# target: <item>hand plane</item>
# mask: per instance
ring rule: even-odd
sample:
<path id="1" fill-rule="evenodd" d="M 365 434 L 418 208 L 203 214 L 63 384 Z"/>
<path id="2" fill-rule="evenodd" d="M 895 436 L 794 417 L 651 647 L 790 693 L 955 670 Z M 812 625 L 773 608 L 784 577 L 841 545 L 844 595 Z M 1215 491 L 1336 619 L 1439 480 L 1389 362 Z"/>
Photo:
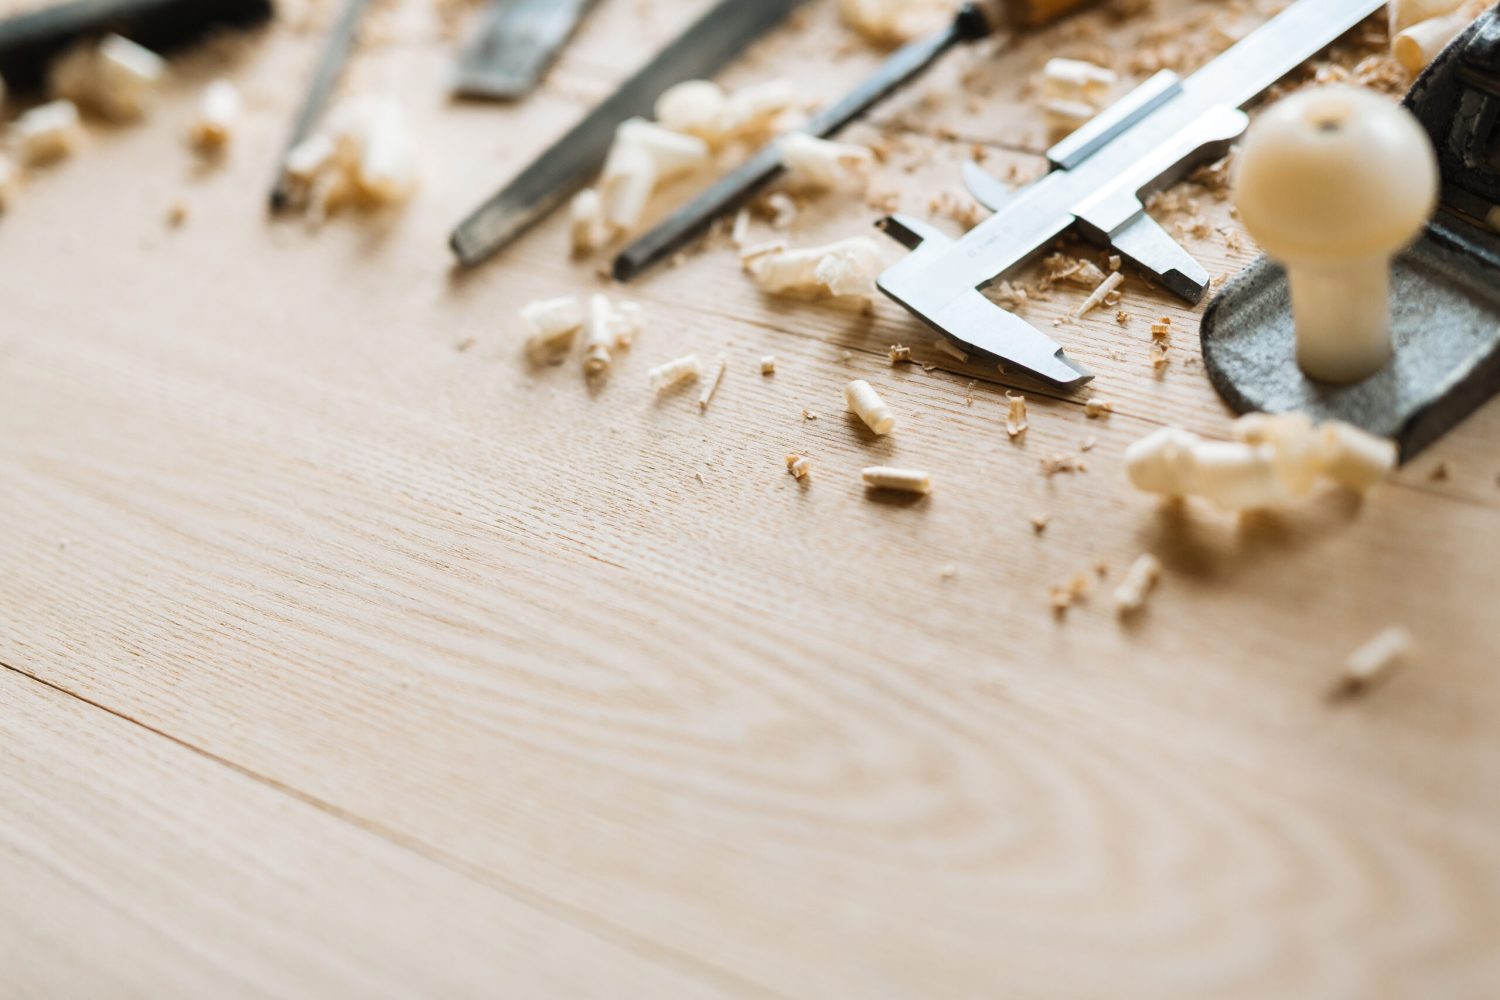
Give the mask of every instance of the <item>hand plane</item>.
<path id="1" fill-rule="evenodd" d="M 1326 384 L 1305 376 L 1297 363 L 1288 282 L 1283 268 L 1262 256 L 1227 285 L 1206 310 L 1201 326 L 1204 366 L 1217 391 L 1236 411 L 1302 411 L 1319 420 L 1338 419 L 1397 441 L 1403 460 L 1409 460 L 1500 390 L 1500 154 L 1500 6 L 1485 12 L 1432 62 L 1403 101 L 1429 136 L 1437 155 L 1441 187 L 1437 211 L 1416 243 L 1396 258 L 1391 276 L 1390 328 L 1394 358 L 1374 375 L 1348 385 Z"/>
<path id="2" fill-rule="evenodd" d="M 1242 106 L 1379 8 L 1382 0 L 1299 0 L 1186 80 L 1167 70 L 1157 74 L 1049 150 L 1050 172 L 1015 193 L 970 162 L 964 178 L 975 198 L 995 213 L 957 241 L 918 220 L 897 214 L 878 223 L 885 232 L 913 252 L 878 278 L 878 288 L 965 351 L 1023 371 L 1063 389 L 1077 389 L 1092 378 L 1056 341 L 987 298 L 982 290 L 1071 230 L 1113 251 L 1187 302 L 1199 302 L 1209 284 L 1208 272 L 1144 211 L 1143 196 L 1173 182 L 1203 160 L 1221 155 L 1249 124 Z"/>

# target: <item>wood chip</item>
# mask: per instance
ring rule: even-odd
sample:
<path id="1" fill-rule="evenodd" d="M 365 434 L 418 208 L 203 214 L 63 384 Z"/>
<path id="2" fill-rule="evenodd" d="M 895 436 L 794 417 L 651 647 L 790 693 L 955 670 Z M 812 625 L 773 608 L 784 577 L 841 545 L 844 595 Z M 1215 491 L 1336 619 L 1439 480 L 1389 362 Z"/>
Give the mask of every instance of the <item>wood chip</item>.
<path id="1" fill-rule="evenodd" d="M 1011 439 L 1015 439 L 1026 432 L 1029 427 L 1026 398 L 1022 395 L 1007 391 L 1008 409 L 1006 421 L 1007 433 Z"/>

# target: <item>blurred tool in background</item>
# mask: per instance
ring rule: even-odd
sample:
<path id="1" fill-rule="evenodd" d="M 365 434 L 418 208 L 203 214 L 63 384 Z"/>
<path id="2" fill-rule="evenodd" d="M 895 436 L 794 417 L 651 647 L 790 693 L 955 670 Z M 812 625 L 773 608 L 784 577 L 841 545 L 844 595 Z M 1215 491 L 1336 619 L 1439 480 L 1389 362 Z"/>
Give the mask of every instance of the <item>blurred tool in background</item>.
<path id="1" fill-rule="evenodd" d="M 158 54 L 168 54 L 200 40 L 218 27 L 246 28 L 268 21 L 274 8 L 271 0 L 79 0 L 22 14 L 0 21 L 0 76 L 13 92 L 26 93 L 43 89 L 51 62 L 81 42 L 109 34 L 118 34 Z"/>
<path id="2" fill-rule="evenodd" d="M 834 134 L 898 89 L 919 76 L 940 57 L 958 45 L 987 37 L 1008 25 L 1035 27 L 1052 20 L 1092 0 L 992 0 L 964 4 L 949 25 L 898 50 L 870 77 L 838 101 L 812 117 L 799 131 L 824 139 Z M 778 144 L 773 140 L 740 166 L 650 231 L 633 241 L 616 259 L 612 270 L 617 281 L 628 281 L 702 233 L 715 219 L 734 211 L 784 170 Z"/>
<path id="3" fill-rule="evenodd" d="M 597 0 L 492 0 L 475 35 L 462 52 L 452 88 L 457 96 L 483 99 L 516 100 L 531 93 Z"/>
<path id="4" fill-rule="evenodd" d="M 618 125 L 634 116 L 651 116 L 657 98 L 671 85 L 712 75 L 782 20 L 805 0 L 720 0 L 573 129 L 455 229 L 449 243 L 462 264 L 473 266 L 494 255 L 581 189 L 602 166 Z"/>

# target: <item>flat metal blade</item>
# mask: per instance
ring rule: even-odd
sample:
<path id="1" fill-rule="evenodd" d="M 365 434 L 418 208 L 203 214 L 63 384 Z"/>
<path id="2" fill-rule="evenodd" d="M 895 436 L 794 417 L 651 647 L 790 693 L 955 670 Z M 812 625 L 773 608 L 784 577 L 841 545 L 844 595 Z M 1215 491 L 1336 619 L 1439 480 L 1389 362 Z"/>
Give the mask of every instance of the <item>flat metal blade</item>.
<path id="1" fill-rule="evenodd" d="M 1013 195 L 1012 189 L 1006 183 L 988 172 L 975 161 L 969 160 L 964 163 L 962 169 L 962 177 L 969 192 L 978 203 L 992 212 L 1000 211 L 1011 199 Z"/>
<path id="2" fill-rule="evenodd" d="M 670 86 L 686 80 L 711 76 L 806 0 L 721 0 L 605 101 L 504 188 L 461 223 L 452 234 L 449 244 L 463 265 L 477 265 L 509 244 L 583 187 L 602 166 L 617 126 L 629 117 L 650 115 L 657 97 Z"/>
<path id="3" fill-rule="evenodd" d="M 476 33 L 461 55 L 454 78 L 453 91 L 460 96 L 486 99 L 515 100 L 531 93 L 597 0 L 493 0 Z"/>

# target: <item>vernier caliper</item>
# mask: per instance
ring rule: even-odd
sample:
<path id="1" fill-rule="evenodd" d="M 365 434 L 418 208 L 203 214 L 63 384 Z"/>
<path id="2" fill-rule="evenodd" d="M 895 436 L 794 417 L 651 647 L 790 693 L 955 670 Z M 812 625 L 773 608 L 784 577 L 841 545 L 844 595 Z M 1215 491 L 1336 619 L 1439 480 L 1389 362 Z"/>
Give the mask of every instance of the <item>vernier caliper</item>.
<path id="1" fill-rule="evenodd" d="M 898 215 L 881 220 L 883 231 L 914 252 L 880 276 L 877 287 L 964 350 L 1024 371 L 1062 388 L 1078 388 L 1093 376 L 1066 357 L 1060 344 L 987 298 L 981 290 L 1039 252 L 1069 229 L 1114 251 L 1186 301 L 1199 302 L 1209 283 L 1208 272 L 1145 212 L 1142 199 L 1147 192 L 1174 182 L 1196 163 L 1223 153 L 1249 124 L 1242 106 L 1380 7 L 1384 0 L 1299 0 L 1186 80 L 1163 70 L 1048 151 L 1051 172 L 1015 193 L 970 162 L 964 177 L 976 199 L 995 213 L 956 242 L 922 221 Z"/>

